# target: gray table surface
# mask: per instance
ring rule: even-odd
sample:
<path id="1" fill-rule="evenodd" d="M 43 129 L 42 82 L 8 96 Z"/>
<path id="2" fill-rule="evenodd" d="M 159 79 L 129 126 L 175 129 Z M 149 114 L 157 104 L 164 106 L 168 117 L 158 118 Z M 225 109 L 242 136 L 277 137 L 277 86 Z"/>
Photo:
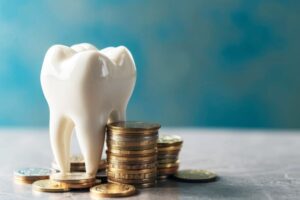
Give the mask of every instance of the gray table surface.
<path id="1" fill-rule="evenodd" d="M 278 131 L 256 131 L 234 130 L 177 129 L 162 129 L 160 134 L 176 134 L 182 136 L 184 140 L 182 152 L 180 153 L 181 169 L 208 169 L 217 173 L 221 177 L 218 181 L 210 183 L 183 183 L 172 180 L 159 183 L 157 187 L 140 190 L 139 194 L 127 199 L 208 199 L 251 199 L 255 200 L 264 199 L 300 199 L 300 132 Z M 31 185 L 20 185 L 13 182 L 13 170 L 20 167 L 49 167 L 52 160 L 52 153 L 50 148 L 49 137 L 47 130 L 34 130 L 20 129 L 18 130 L 0 130 L 1 139 L 0 142 L 0 157 L 1 161 L 0 170 L 0 199 L 91 199 L 89 192 L 47 193 L 40 193 L 32 192 Z M 75 141 L 72 148 L 74 152 L 78 151 Z"/>

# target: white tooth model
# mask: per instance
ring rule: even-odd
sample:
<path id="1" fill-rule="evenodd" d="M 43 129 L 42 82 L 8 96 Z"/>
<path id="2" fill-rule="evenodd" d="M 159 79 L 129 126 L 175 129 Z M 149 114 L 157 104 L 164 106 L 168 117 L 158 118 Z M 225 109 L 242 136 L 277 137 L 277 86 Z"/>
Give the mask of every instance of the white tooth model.
<path id="1" fill-rule="evenodd" d="M 132 56 L 128 49 L 123 46 L 115 47 L 110 47 L 99 50 L 91 44 L 84 43 L 69 47 L 61 45 L 53 45 L 47 52 L 45 56 L 41 72 L 41 83 L 44 95 L 48 103 L 50 112 L 50 118 L 49 127 L 52 150 L 56 161 L 62 174 L 70 172 L 70 145 L 72 130 L 75 128 L 78 140 L 86 165 L 86 172 L 90 175 L 95 176 L 102 153 L 105 136 L 105 127 L 108 122 L 121 121 L 125 121 L 127 105 L 133 91 L 136 79 L 136 67 Z"/>

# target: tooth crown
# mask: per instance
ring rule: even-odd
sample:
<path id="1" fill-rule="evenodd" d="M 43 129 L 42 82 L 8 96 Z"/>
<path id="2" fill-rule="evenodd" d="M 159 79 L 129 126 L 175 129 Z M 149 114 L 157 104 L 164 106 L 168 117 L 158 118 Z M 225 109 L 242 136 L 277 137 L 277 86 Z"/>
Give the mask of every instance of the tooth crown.
<path id="1" fill-rule="evenodd" d="M 106 122 L 126 120 L 126 108 L 131 95 L 133 91 L 136 79 L 136 67 L 132 56 L 128 49 L 123 46 L 106 48 L 99 51 L 97 48 L 90 44 L 84 43 L 69 47 L 62 45 L 54 45 L 46 53 L 41 72 L 41 83 L 44 94 L 49 106 L 50 114 L 49 128 L 50 132 L 52 149 L 56 160 L 62 172 L 69 172 L 69 150 L 70 136 L 74 126 L 83 155 L 87 164 L 87 173 L 94 174 L 101 155 L 104 139 L 104 133 Z"/>

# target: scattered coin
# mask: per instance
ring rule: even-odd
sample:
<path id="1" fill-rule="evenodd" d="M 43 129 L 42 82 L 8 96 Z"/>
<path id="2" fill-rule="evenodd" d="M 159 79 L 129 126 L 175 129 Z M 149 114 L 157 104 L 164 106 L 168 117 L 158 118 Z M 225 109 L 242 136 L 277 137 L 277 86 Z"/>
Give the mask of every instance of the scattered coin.
<path id="1" fill-rule="evenodd" d="M 216 174 L 210 171 L 206 170 L 180 170 L 173 176 L 178 180 L 188 182 L 211 182 L 216 180 L 217 176 Z"/>
<path id="2" fill-rule="evenodd" d="M 26 183 L 32 183 L 35 181 L 44 179 L 48 179 L 52 171 L 51 169 L 43 168 L 35 168 L 31 167 L 29 168 L 24 168 L 18 169 L 14 171 L 14 177 L 16 181 Z"/>
<path id="3" fill-rule="evenodd" d="M 136 190 L 134 186 L 126 184 L 120 184 L 106 183 L 108 184 L 103 184 L 95 186 L 90 189 L 91 194 L 96 196 L 99 197 L 105 197 L 109 198 L 114 197 L 125 197 L 134 195 L 136 192 Z"/>
<path id="4" fill-rule="evenodd" d="M 33 185 L 32 189 L 36 191 L 43 192 L 65 192 L 69 191 L 69 186 L 68 188 L 67 184 L 50 180 L 48 179 L 44 179 L 46 180 L 39 180 L 34 182 Z"/>

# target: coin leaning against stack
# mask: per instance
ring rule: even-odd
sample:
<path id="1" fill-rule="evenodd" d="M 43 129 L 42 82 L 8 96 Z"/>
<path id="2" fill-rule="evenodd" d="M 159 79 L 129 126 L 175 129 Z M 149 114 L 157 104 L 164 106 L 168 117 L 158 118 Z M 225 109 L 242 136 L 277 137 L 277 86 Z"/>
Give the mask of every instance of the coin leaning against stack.
<path id="1" fill-rule="evenodd" d="M 156 184 L 157 168 L 157 146 L 158 132 L 160 125 L 155 123 L 135 122 L 131 122 L 118 122 L 112 123 L 107 126 L 107 166 L 107 170 L 108 182 L 114 183 L 129 184 L 142 188 L 154 186 Z"/>
<path id="2" fill-rule="evenodd" d="M 180 136 L 170 135 L 163 135 L 159 137 L 157 145 L 158 151 L 158 167 L 157 165 L 158 174 L 157 178 L 161 180 L 163 180 L 167 178 L 167 177 L 176 173 L 179 167 L 179 161 L 178 156 L 179 158 L 179 153 L 181 149 L 183 141 Z"/>

